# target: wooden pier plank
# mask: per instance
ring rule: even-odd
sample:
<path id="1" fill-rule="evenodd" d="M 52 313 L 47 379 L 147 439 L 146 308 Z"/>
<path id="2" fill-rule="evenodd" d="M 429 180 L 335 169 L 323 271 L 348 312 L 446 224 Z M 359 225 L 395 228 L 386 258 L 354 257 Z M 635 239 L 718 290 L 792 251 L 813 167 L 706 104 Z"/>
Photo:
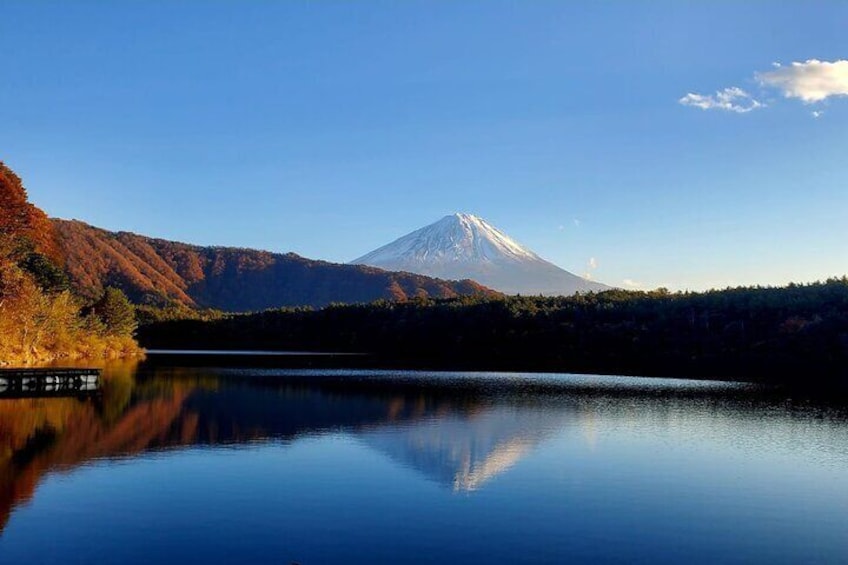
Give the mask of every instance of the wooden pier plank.
<path id="1" fill-rule="evenodd" d="M 101 369 L 73 368 L 16 368 L 14 369 L 0 369 L 0 398 L 11 398 L 72 395 L 94 392 L 99 390 Z"/>

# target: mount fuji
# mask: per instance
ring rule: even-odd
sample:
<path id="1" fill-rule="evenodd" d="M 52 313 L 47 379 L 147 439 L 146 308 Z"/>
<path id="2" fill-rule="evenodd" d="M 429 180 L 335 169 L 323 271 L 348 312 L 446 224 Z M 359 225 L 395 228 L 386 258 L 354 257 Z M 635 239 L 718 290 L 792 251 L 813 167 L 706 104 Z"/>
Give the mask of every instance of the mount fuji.
<path id="1" fill-rule="evenodd" d="M 456 213 L 406 235 L 351 262 L 394 271 L 404 271 L 446 279 L 472 279 L 493 289 L 510 294 L 539 295 L 569 295 L 578 292 L 607 290 L 611 287 L 575 275 L 545 260 L 481 218 L 470 214 Z"/>

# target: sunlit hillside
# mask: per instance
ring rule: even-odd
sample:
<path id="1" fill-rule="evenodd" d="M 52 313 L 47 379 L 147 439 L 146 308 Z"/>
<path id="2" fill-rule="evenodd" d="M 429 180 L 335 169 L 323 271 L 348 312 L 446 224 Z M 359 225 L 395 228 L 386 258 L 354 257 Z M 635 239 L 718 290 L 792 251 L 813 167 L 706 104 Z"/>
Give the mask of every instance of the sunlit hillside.
<path id="1" fill-rule="evenodd" d="M 287 306 L 323 306 L 335 302 L 347 303 L 368 302 L 379 299 L 403 300 L 418 297 L 446 298 L 464 295 L 490 295 L 497 294 L 471 280 L 451 281 L 403 272 L 392 272 L 361 265 L 345 265 L 307 259 L 293 253 L 283 254 L 251 249 L 220 247 L 206 247 L 152 238 L 126 232 L 111 232 L 76 221 L 54 220 L 72 284 L 80 295 L 92 298 L 101 294 L 105 286 L 112 285 L 121 288 L 135 303 L 159 305 L 174 303 L 192 307 L 206 307 L 229 311 L 248 311 Z"/>

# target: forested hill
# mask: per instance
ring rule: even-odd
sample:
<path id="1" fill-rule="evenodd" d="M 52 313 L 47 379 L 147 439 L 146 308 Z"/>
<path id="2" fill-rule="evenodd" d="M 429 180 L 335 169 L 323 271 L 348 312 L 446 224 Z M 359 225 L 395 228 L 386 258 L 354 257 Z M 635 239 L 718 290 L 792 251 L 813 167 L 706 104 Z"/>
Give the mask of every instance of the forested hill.
<path id="1" fill-rule="evenodd" d="M 492 295 L 496 293 L 472 281 L 448 281 L 407 273 L 389 272 L 368 266 L 335 264 L 307 259 L 292 253 L 281 254 L 249 249 L 199 246 L 152 238 L 125 232 L 111 232 L 77 221 L 53 220 L 68 273 L 76 291 L 87 298 L 101 295 L 105 286 L 114 286 L 123 290 L 134 302 L 158 305 L 174 302 L 189 306 L 212 308 L 228 311 L 249 311 L 288 306 L 322 306 L 335 302 L 347 303 L 368 302 L 379 299 L 402 300 L 415 297 L 446 298 L 462 295 Z"/>
<path id="2" fill-rule="evenodd" d="M 279 310 L 249 315 L 232 315 L 213 320 L 173 320 L 141 326 L 138 337 L 144 346 L 154 348 L 195 349 L 249 348 L 279 350 L 315 350 L 369 353 L 364 361 L 375 365 L 427 368 L 573 372 L 727 378 L 817 386 L 839 385 L 848 389 L 848 277 L 820 283 L 779 288 L 741 288 L 701 293 L 670 293 L 663 289 L 647 292 L 617 290 L 566 297 L 541 297 L 462 298 L 446 300 L 415 300 L 402 303 L 380 302 L 365 305 L 337 306 L 315 311 Z"/>

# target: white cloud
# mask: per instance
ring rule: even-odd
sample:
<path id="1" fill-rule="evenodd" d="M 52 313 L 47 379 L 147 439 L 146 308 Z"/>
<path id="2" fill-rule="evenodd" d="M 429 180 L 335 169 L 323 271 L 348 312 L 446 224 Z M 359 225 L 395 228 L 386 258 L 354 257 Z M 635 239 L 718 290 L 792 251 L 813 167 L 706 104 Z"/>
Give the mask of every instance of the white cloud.
<path id="1" fill-rule="evenodd" d="M 784 97 L 798 99 L 807 104 L 821 102 L 833 97 L 848 97 L 848 60 L 823 61 L 816 59 L 810 59 L 803 62 L 793 62 L 788 65 L 773 62 L 773 70 L 754 73 L 754 79 L 762 87 L 761 96 L 766 96 L 769 89 L 775 89 L 781 92 Z M 706 110 L 716 109 L 739 113 L 744 113 L 767 106 L 743 89 L 734 86 L 709 94 L 688 93 L 677 101 L 681 104 Z M 810 113 L 816 119 L 824 115 L 824 111 L 817 110 Z"/>
<path id="2" fill-rule="evenodd" d="M 678 100 L 680 104 L 699 108 L 703 110 L 708 110 L 717 109 L 739 113 L 745 113 L 764 106 L 764 104 L 753 98 L 750 94 L 738 87 L 734 86 L 718 91 L 713 95 L 705 95 L 693 93 L 689 93 Z"/>
<path id="3" fill-rule="evenodd" d="M 639 288 L 642 287 L 642 283 L 635 281 L 631 279 L 623 279 L 622 284 L 624 288 L 633 289 Z"/>
<path id="4" fill-rule="evenodd" d="M 756 79 L 764 86 L 780 89 L 786 98 L 797 98 L 806 103 L 818 102 L 833 96 L 848 96 L 848 60 L 838 60 L 831 62 L 811 59 L 804 62 L 794 62 L 788 66 L 784 66 L 779 63 L 774 63 L 774 70 L 755 74 Z"/>
<path id="5" fill-rule="evenodd" d="M 573 222 L 574 226 L 579 228 L 581 225 L 581 220 L 580 220 L 576 218 L 572 220 L 574 221 Z"/>

